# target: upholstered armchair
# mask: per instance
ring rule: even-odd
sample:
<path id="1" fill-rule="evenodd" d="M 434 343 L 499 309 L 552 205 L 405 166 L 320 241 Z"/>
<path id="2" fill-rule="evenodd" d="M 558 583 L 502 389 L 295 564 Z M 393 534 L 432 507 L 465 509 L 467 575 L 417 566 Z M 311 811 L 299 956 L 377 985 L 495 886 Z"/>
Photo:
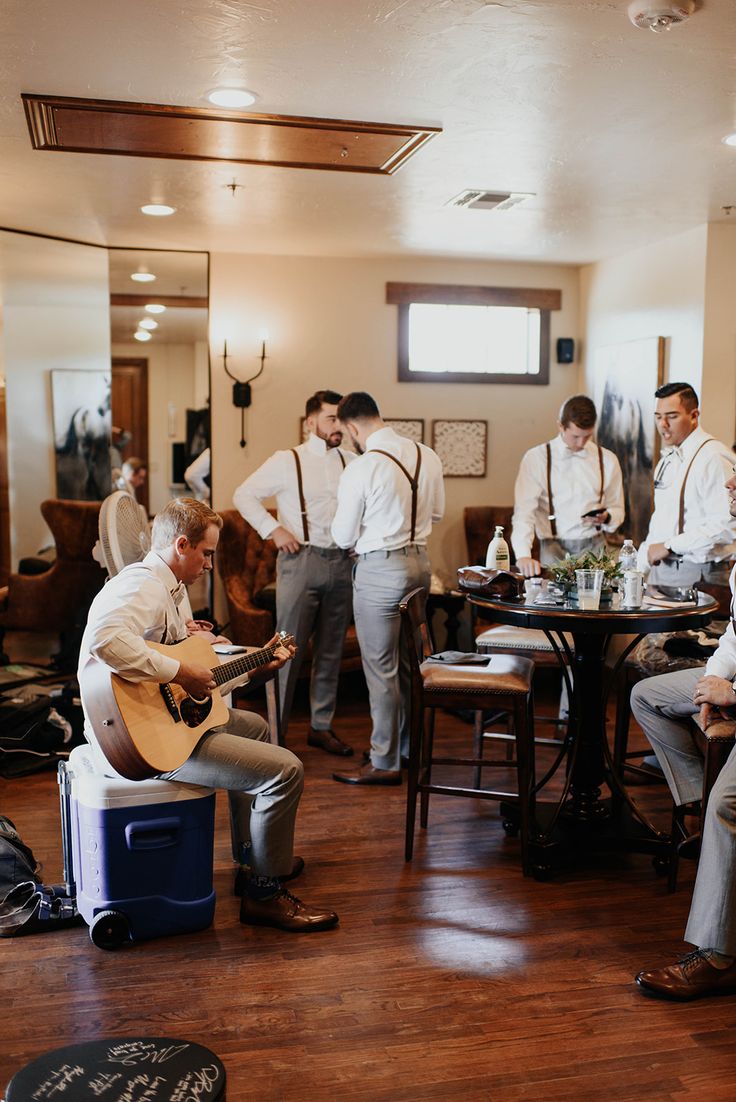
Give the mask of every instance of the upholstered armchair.
<path id="1" fill-rule="evenodd" d="M 0 589 L 0 643 L 7 630 L 67 634 L 83 623 L 92 600 L 105 581 L 105 572 L 92 556 L 92 549 L 98 537 L 98 519 L 101 502 L 70 501 L 51 499 L 41 503 L 41 513 L 53 536 L 56 549 L 56 558 L 50 569 L 40 574 L 11 574 L 7 586 Z"/>
<path id="2" fill-rule="evenodd" d="M 226 595 L 229 619 L 228 636 L 236 643 L 243 645 L 262 645 L 272 636 L 275 629 L 275 602 L 276 548 L 271 540 L 264 541 L 236 510 L 226 510 L 220 512 L 223 522 L 216 559 Z M 354 626 L 350 625 L 346 636 L 341 669 L 345 672 L 360 669 L 360 654 Z M 308 648 L 301 672 L 308 672 L 310 653 Z"/>

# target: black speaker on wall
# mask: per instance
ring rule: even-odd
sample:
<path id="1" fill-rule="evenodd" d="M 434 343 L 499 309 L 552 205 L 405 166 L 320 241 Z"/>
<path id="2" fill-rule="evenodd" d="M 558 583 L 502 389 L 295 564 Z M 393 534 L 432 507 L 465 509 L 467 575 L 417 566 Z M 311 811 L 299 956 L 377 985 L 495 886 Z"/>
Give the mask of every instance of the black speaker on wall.
<path id="1" fill-rule="evenodd" d="M 571 338 L 558 338 L 556 343 L 557 361 L 560 364 L 568 364 L 574 362 L 574 340 Z"/>

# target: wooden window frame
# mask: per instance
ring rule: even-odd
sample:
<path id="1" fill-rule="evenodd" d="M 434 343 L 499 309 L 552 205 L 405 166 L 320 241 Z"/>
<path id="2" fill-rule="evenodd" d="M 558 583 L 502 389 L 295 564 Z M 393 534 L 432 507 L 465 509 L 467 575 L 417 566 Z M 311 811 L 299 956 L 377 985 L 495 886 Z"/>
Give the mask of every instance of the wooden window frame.
<path id="1" fill-rule="evenodd" d="M 518 385 L 548 385 L 550 378 L 550 312 L 561 308 L 561 291 L 553 289 L 503 288 L 459 285 L 386 283 L 386 303 L 398 305 L 398 382 L 495 384 Z M 540 373 L 533 375 L 525 374 L 454 372 L 418 372 L 409 370 L 409 306 L 418 303 L 449 305 L 512 306 L 540 310 Z"/>

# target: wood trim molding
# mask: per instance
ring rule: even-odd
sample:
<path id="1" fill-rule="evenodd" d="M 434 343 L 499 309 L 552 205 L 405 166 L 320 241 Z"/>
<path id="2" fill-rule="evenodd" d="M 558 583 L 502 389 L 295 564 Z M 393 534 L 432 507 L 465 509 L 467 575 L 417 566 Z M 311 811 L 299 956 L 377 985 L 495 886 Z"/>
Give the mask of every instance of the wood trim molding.
<path id="1" fill-rule="evenodd" d="M 385 123 L 237 112 L 157 104 L 77 98 L 23 93 L 22 98 L 33 149 L 192 160 L 216 161 L 391 175 L 442 128 Z"/>
<path id="2" fill-rule="evenodd" d="M 518 287 L 494 287 L 414 283 L 386 283 L 386 303 L 399 305 L 417 303 L 461 305 L 519 306 L 549 311 L 561 309 L 562 295 L 561 290 Z"/>

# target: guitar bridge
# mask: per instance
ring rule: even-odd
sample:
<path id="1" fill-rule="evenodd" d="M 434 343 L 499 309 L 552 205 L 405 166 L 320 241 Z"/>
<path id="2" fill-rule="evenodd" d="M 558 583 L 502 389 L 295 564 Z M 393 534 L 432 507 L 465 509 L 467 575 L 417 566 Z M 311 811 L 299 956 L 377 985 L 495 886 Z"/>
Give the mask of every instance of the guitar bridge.
<path id="1" fill-rule="evenodd" d="M 175 723 L 181 722 L 182 717 L 176 703 L 170 684 L 166 683 L 159 686 L 160 691 L 166 707 L 169 713 L 172 717 Z"/>

